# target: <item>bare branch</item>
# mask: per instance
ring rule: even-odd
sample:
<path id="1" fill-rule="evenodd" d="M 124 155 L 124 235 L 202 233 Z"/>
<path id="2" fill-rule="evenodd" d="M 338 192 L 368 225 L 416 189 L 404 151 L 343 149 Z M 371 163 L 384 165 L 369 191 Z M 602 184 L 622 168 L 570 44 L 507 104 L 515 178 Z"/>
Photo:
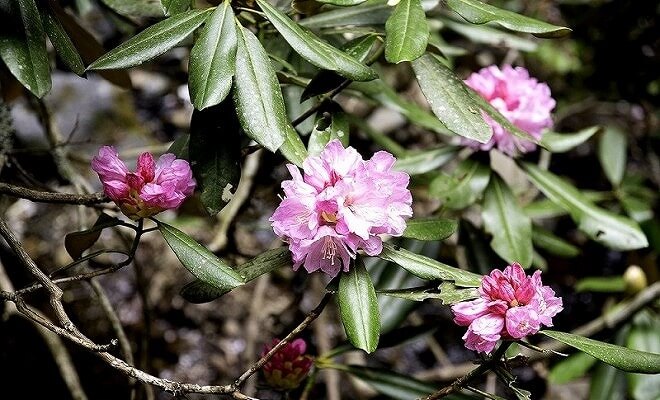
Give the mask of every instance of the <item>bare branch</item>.
<path id="1" fill-rule="evenodd" d="M 54 192 L 46 192 L 8 184 L 0 181 L 0 194 L 4 194 L 37 202 L 79 205 L 92 205 L 109 202 L 110 200 L 104 193 L 83 194 L 77 194 Z"/>

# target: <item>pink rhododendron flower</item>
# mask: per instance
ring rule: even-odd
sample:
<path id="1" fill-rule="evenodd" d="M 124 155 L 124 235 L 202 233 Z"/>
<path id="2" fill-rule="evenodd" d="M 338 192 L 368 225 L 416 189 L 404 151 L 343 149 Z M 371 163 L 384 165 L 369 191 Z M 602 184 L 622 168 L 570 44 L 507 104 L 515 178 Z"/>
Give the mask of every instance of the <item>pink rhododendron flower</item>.
<path id="1" fill-rule="evenodd" d="M 371 159 L 365 161 L 353 147 L 344 148 L 339 140 L 334 140 L 327 144 L 319 156 L 308 157 L 303 164 L 303 174 L 292 164 L 287 165 L 293 179 L 282 182 L 285 196 L 270 219 L 275 233 L 289 243 L 294 262 L 294 271 L 303 265 L 308 272 L 320 270 L 333 277 L 342 269 L 348 271 L 351 260 L 359 249 L 370 255 L 378 255 L 382 250 L 382 239 L 377 235 L 384 234 L 400 236 L 406 228 L 406 219 L 412 216 L 412 197 L 408 189 L 409 177 L 406 173 L 391 170 L 396 158 L 384 151 L 377 152 Z"/>
<path id="2" fill-rule="evenodd" d="M 299 386 L 302 381 L 308 374 L 313 363 L 313 358 L 305 353 L 307 345 L 303 339 L 296 339 L 286 345 L 273 355 L 273 356 L 263 367 L 264 376 L 269 385 L 274 388 L 287 390 L 294 389 Z M 268 353 L 280 340 L 276 338 L 270 344 L 265 346 L 263 351 L 262 356 Z"/>
<path id="3" fill-rule="evenodd" d="M 109 146 L 103 146 L 92 160 L 92 168 L 98 175 L 103 185 L 105 194 L 113 200 L 127 216 L 135 220 L 153 215 L 167 209 L 173 209 L 179 207 L 185 199 L 193 193 L 196 184 L 189 165 L 187 161 L 178 159 L 172 154 L 164 154 L 155 162 L 150 153 L 142 153 L 137 160 L 137 167 L 135 172 L 130 172 L 113 147 Z"/>
<path id="4" fill-rule="evenodd" d="M 556 105 L 547 84 L 538 82 L 535 78 L 531 78 L 525 68 L 506 65 L 501 70 L 496 66 L 490 66 L 470 75 L 465 83 L 485 99 L 515 126 L 528 133 L 535 139 L 541 139 L 544 129 L 552 127 L 551 111 Z M 484 113 L 484 119 L 494 132 L 490 141 L 484 144 L 468 139 L 463 139 L 462 143 L 483 150 L 489 150 L 494 147 L 511 156 L 535 150 L 536 146 L 532 141 L 516 137 Z"/>
<path id="5" fill-rule="evenodd" d="M 562 299 L 556 296 L 551 288 L 542 284 L 540 271 L 536 271 L 532 276 L 527 276 L 518 262 L 506 267 L 504 271 L 494 270 L 488 275 L 483 278 L 479 290 L 480 298 L 455 304 L 452 308 L 454 315 L 454 322 L 462 326 L 468 326 L 468 330 L 463 337 L 467 348 L 476 351 L 490 353 L 500 339 L 518 339 L 539 332 L 541 325 L 552 326 L 552 317 L 562 310 Z"/>

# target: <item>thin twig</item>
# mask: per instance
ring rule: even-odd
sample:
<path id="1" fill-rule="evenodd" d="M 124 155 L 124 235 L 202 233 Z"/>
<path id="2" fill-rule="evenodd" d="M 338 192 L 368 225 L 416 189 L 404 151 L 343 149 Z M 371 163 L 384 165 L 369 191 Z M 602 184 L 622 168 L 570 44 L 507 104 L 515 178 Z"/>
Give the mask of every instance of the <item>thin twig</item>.
<path id="1" fill-rule="evenodd" d="M 101 193 L 83 194 L 79 194 L 52 192 L 41 191 L 0 182 L 0 194 L 3 194 L 21 198 L 36 202 L 79 205 L 94 205 L 111 201 L 105 194 Z"/>

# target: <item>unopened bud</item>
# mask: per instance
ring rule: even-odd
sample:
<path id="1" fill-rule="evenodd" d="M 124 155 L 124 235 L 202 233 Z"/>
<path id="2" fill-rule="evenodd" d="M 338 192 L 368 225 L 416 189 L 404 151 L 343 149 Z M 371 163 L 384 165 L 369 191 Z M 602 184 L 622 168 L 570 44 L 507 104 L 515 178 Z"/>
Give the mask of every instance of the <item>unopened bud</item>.
<path id="1" fill-rule="evenodd" d="M 275 389 L 289 390 L 297 388 L 308 374 L 313 364 L 313 359 L 309 354 L 304 354 L 306 350 L 306 342 L 302 339 L 297 339 L 292 342 L 287 344 L 276 353 L 273 356 L 263 367 L 264 376 L 268 384 Z M 266 354 L 276 345 L 281 341 L 275 338 L 270 345 L 265 346 L 262 354 Z"/>
<path id="2" fill-rule="evenodd" d="M 625 271 L 623 276 L 625 284 L 626 291 L 633 294 L 637 293 L 644 289 L 648 284 L 647 278 L 643 270 L 639 266 L 635 265 L 630 265 Z"/>

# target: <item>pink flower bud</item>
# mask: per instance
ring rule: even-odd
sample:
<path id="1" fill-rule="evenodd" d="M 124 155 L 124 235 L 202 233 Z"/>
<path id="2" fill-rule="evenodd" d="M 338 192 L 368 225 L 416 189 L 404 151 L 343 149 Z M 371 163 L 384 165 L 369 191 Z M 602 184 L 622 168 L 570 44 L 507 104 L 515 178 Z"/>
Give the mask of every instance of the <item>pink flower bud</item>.
<path id="1" fill-rule="evenodd" d="M 465 83 L 485 99 L 515 126 L 526 132 L 535 139 L 541 139 L 544 130 L 553 126 L 551 112 L 556 103 L 547 84 L 538 82 L 535 78 L 530 77 L 529 73 L 525 68 L 506 65 L 501 70 L 496 66 L 490 66 L 470 75 Z M 494 147 L 511 156 L 521 153 L 525 153 L 533 150 L 537 147 L 532 141 L 516 137 L 484 113 L 485 122 L 491 127 L 493 134 L 489 142 L 483 144 L 473 140 L 462 139 L 463 144 L 483 150 L 489 150 Z"/>
<path id="2" fill-rule="evenodd" d="M 297 388 L 308 374 L 313 364 L 313 359 L 310 355 L 304 354 L 306 350 L 306 342 L 302 339 L 297 339 L 287 344 L 276 353 L 273 356 L 263 367 L 264 376 L 268 384 L 275 389 L 288 390 Z M 269 352 L 272 348 L 281 341 L 278 339 L 274 339 L 271 343 L 265 346 L 263 351 L 262 356 Z"/>
<path id="3" fill-rule="evenodd" d="M 504 271 L 494 270 L 488 275 L 483 277 L 479 290 L 480 298 L 455 304 L 451 307 L 454 314 L 454 322 L 461 326 L 468 326 L 468 330 L 464 336 L 465 346 L 469 349 L 481 352 L 490 353 L 500 339 L 519 339 L 538 332 L 542 325 L 552 326 L 552 318 L 563 309 L 562 304 L 562 299 L 554 296 L 554 292 L 549 286 L 543 286 L 540 276 L 541 272 L 537 271 L 531 276 L 527 276 L 518 262 L 506 267 Z"/>
<path id="4" fill-rule="evenodd" d="M 179 207 L 184 200 L 193 193 L 196 184 L 187 160 L 178 160 L 173 154 L 164 154 L 155 163 L 152 155 L 148 153 L 142 153 L 138 158 L 136 172 L 129 172 L 124 162 L 120 160 L 118 154 L 112 146 L 103 146 L 92 160 L 92 168 L 98 175 L 103 185 L 105 194 L 113 200 L 128 217 L 135 220 L 151 216 L 167 209 L 173 209 Z"/>
<path id="5" fill-rule="evenodd" d="M 378 152 L 369 160 L 364 160 L 353 147 L 344 148 L 339 140 L 334 140 L 327 144 L 319 156 L 307 158 L 303 165 L 303 174 L 293 165 L 287 165 L 293 179 L 282 182 L 285 197 L 270 219 L 275 233 L 288 243 L 293 256 L 295 271 L 303 264 L 308 273 L 320 270 L 333 277 L 342 270 L 347 271 L 358 250 L 362 250 L 369 255 L 378 255 L 382 250 L 381 233 L 399 237 L 406 228 L 406 221 L 412 214 L 412 196 L 407 187 L 410 179 L 406 173 L 391 170 L 396 158 L 384 151 Z"/>

